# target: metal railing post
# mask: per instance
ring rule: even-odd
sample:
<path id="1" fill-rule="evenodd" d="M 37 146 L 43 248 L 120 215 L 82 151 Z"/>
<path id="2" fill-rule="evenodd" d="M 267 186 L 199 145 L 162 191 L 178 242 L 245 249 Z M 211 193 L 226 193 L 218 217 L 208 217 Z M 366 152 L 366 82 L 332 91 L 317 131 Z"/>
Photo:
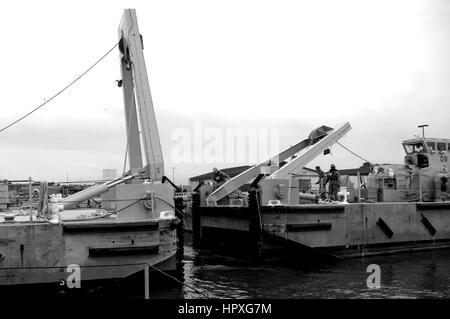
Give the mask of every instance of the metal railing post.
<path id="1" fill-rule="evenodd" d="M 148 300 L 149 298 L 149 266 L 147 263 L 145 266 L 144 272 L 145 280 L 144 278 L 145 284 L 145 299 Z"/>
<path id="2" fill-rule="evenodd" d="M 31 208 L 32 204 L 32 179 L 33 178 L 29 177 L 29 207 L 30 217 L 30 221 L 31 223 L 33 219 L 32 218 L 32 206 Z"/>
<path id="3" fill-rule="evenodd" d="M 357 189 L 358 199 L 358 203 L 361 203 L 361 178 L 359 170 L 357 173 Z"/>
<path id="4" fill-rule="evenodd" d="M 422 194 L 422 186 L 421 181 L 420 170 L 418 173 L 419 190 L 419 202 L 422 202 L 423 201 Z"/>

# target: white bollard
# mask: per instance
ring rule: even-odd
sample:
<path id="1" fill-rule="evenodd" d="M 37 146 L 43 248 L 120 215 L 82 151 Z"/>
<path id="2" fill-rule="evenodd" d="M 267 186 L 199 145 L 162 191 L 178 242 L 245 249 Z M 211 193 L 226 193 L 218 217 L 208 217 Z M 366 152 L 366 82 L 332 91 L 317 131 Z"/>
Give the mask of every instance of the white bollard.
<path id="1" fill-rule="evenodd" d="M 344 203 L 348 203 L 347 198 L 348 200 L 348 195 L 351 194 L 347 191 L 347 187 L 341 187 L 341 191 L 338 192 L 338 196 L 342 196 L 343 197 L 343 201 L 342 202 Z"/>
<path id="2" fill-rule="evenodd" d="M 59 224 L 60 222 L 60 214 L 58 213 L 64 209 L 64 205 L 60 204 L 61 196 L 51 195 L 49 202 L 49 209 L 50 215 L 49 222 L 53 224 Z"/>

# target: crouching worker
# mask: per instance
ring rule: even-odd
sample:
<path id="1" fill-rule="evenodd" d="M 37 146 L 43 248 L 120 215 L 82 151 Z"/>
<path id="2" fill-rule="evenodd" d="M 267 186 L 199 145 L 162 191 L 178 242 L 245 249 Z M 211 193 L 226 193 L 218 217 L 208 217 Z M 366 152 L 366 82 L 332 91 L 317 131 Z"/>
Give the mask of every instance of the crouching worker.
<path id="1" fill-rule="evenodd" d="M 214 189 L 216 189 L 222 184 L 231 178 L 225 173 L 219 170 L 215 167 L 213 169 L 213 183 Z"/>

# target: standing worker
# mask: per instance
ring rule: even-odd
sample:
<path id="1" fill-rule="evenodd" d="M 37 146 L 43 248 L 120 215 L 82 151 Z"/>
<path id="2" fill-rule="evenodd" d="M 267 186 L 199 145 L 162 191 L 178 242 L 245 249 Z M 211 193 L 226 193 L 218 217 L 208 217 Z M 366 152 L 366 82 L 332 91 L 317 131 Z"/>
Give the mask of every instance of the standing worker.
<path id="1" fill-rule="evenodd" d="M 340 179 L 340 175 L 334 164 L 331 164 L 329 172 L 328 171 L 327 181 L 329 181 L 329 192 L 331 199 L 335 201 L 338 199 L 337 194 L 339 191 L 341 182 Z"/>
<path id="2" fill-rule="evenodd" d="M 324 200 L 326 196 L 325 192 L 326 192 L 325 188 L 327 180 L 326 182 L 326 178 L 327 179 L 324 171 L 321 170 L 320 166 L 316 166 L 315 168 L 319 178 L 317 183 L 314 184 L 319 184 L 319 195 L 320 199 Z"/>
<path id="3" fill-rule="evenodd" d="M 439 175 L 441 175 L 440 179 L 441 185 L 440 190 L 441 188 L 441 197 L 442 201 L 446 201 L 447 197 L 447 185 L 448 179 L 446 175 L 442 174 Z"/>

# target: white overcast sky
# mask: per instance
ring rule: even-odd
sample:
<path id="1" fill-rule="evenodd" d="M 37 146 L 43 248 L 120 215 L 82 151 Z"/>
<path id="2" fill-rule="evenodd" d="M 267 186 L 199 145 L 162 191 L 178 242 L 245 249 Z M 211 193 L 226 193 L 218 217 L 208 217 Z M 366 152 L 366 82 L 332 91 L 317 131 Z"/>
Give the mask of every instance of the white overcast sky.
<path id="1" fill-rule="evenodd" d="M 2 3 L 0 25 L 2 31 L 0 57 L 2 68 L 0 79 L 1 97 L 0 127 L 4 127 L 53 95 L 87 68 L 117 42 L 117 30 L 124 8 L 136 8 L 140 30 L 144 40 L 144 51 L 165 160 L 166 174 L 171 178 L 174 165 L 176 183 L 185 182 L 188 177 L 208 171 L 213 167 L 230 167 L 230 163 L 196 163 L 174 164 L 171 157 L 173 131 L 178 128 L 192 129 L 197 118 L 205 127 L 222 129 L 243 127 L 279 129 L 281 149 L 306 138 L 311 130 L 323 124 L 333 127 L 348 120 L 354 129 L 340 142 L 375 163 L 403 163 L 403 152 L 400 142 L 420 132 L 416 125 L 428 123 L 427 136 L 449 137 L 450 75 L 450 0 L 403 1 L 244 1 L 83 1 L 10 1 Z M 0 179 L 28 178 L 65 181 L 67 172 L 70 180 L 100 179 L 104 168 L 122 168 L 125 148 L 125 126 L 121 90 L 114 84 L 120 75 L 117 49 L 77 84 L 28 118 L 0 134 Z M 340 168 L 358 167 L 362 161 L 335 145 L 330 156 L 318 158 L 310 167 L 318 163 L 327 168 L 333 162 Z"/>

